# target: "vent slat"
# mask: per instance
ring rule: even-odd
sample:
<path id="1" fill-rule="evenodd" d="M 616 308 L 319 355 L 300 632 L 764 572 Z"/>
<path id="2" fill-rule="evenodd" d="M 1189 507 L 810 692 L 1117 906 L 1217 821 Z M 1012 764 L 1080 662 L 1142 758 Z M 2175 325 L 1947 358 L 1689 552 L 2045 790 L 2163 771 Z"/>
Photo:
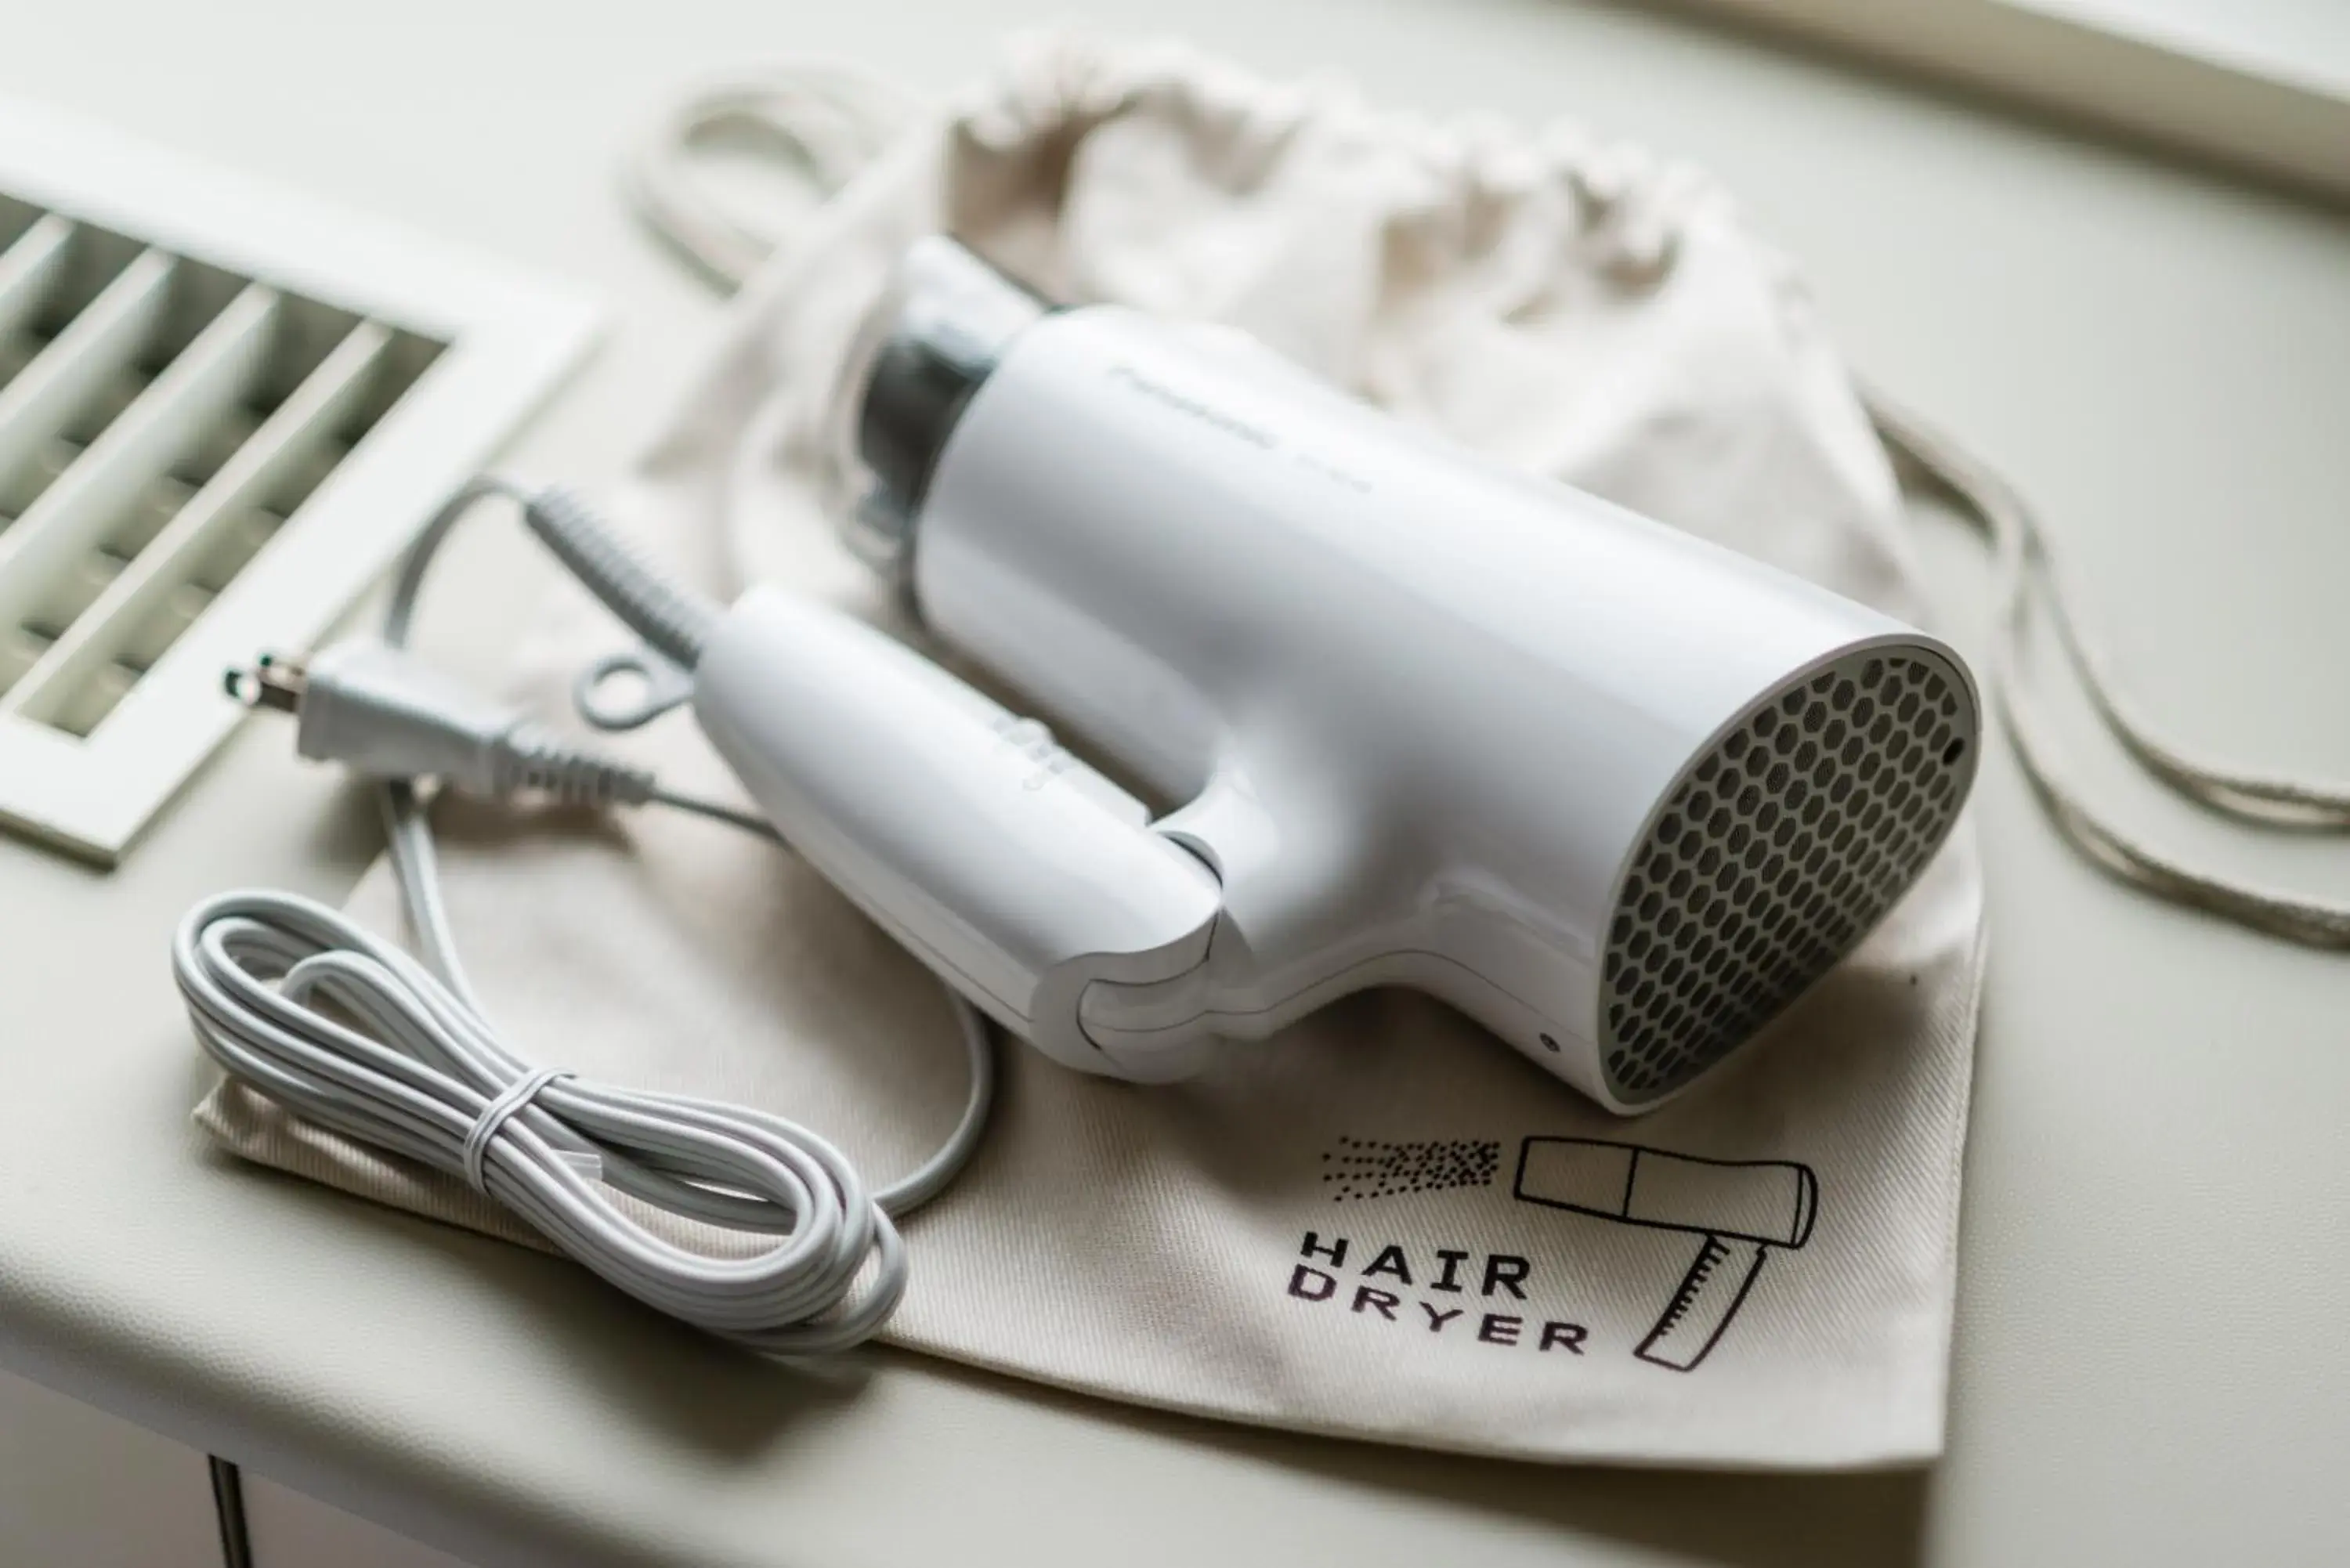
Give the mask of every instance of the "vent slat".
<path id="1" fill-rule="evenodd" d="M 148 640 L 177 589 L 203 572 L 220 548 L 241 548 L 240 527 L 303 461 L 330 440 L 368 393 L 393 340 L 393 334 L 371 322 L 356 327 L 106 588 L 59 640 L 0 697 L 0 713 L 11 711 L 57 723 L 81 690 L 103 670 L 133 654 L 134 644 Z"/>
<path id="2" fill-rule="evenodd" d="M 0 392 L 0 488 L 4 488 L 33 453 L 65 433 L 67 426 L 127 369 L 163 317 L 177 261 L 165 252 L 144 251 Z M 2 543 L 16 531 L 0 532 Z"/>
<path id="3" fill-rule="evenodd" d="M 118 658 L 93 671 L 93 678 L 103 686 L 129 670 L 144 670 L 152 666 L 209 606 L 215 595 L 192 582 L 173 583 L 158 607 L 132 627 L 132 635 Z M 61 715 L 60 727 L 85 733 L 99 715 L 84 707 L 84 722 Z M 88 692 L 69 691 L 71 699 L 67 705 L 67 712 L 87 702 Z M 118 689 L 106 700 L 109 707 L 122 694 Z"/>
<path id="4" fill-rule="evenodd" d="M 82 558 L 93 553 L 138 497 L 249 392 L 264 366 L 280 302 L 276 291 L 256 285 L 246 287 L 40 496 L 11 529 L 0 534 L 0 626 L 18 624 L 38 612 L 45 599 Z"/>
<path id="5" fill-rule="evenodd" d="M 12 632 L 0 632 L 0 683 L 5 683 L 37 662 L 47 646 L 31 633 L 18 629 Z"/>
<path id="6" fill-rule="evenodd" d="M 0 255 L 0 338 L 24 328 L 44 305 L 65 268 L 74 231 L 71 222 L 52 213 L 39 219 Z"/>
<path id="7" fill-rule="evenodd" d="M 111 664 L 102 667 L 93 678 L 83 684 L 57 722 L 57 726 L 70 734 L 87 735 L 131 688 L 137 678 L 131 670 Z"/>

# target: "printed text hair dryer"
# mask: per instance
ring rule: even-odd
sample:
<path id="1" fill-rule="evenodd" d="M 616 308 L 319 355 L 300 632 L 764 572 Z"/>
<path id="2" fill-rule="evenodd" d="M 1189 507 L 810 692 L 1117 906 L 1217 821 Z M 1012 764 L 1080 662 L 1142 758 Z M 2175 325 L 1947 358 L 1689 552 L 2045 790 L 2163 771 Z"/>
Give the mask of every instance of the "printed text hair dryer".
<path id="1" fill-rule="evenodd" d="M 775 588 L 747 594 L 699 649 L 694 703 L 701 723 L 785 836 L 899 940 L 1003 1024 L 1073 1067 L 1147 1081 L 1195 1071 L 1216 1036 L 1260 1037 L 1345 992 L 1397 983 L 1440 996 L 1610 1109 L 1641 1109 L 1683 1088 L 1825 973 L 1909 885 L 1948 833 L 1972 781 L 1979 720 L 1971 680 L 1945 644 L 1821 588 L 1559 485 L 1510 472 L 1347 398 L 1237 334 L 1100 306 L 1051 312 L 944 239 L 913 248 L 839 394 L 843 444 L 862 483 L 849 530 L 863 554 L 901 577 L 931 630 L 1087 737 L 1118 773 L 1173 808 L 1161 816 L 1058 747 L 1049 734 L 875 629 Z"/>

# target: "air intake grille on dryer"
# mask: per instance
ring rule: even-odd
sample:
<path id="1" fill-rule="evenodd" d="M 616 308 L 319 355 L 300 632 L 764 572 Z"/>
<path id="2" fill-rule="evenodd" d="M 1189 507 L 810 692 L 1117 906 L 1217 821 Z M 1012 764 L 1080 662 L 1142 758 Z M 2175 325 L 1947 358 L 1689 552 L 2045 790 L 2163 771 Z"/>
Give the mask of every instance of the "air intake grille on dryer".
<path id="1" fill-rule="evenodd" d="M 1967 684 L 1942 658 L 1919 648 L 1877 648 L 1846 657 L 1766 700 L 1684 774 L 1626 870 L 1604 963 L 1602 1052 L 1610 1088 L 1627 1104 L 1651 1100 L 1679 1087 L 1752 1034 L 1846 955 L 1912 883 L 1948 833 L 1966 795 L 1976 753 L 1977 717 Z"/>
<path id="2" fill-rule="evenodd" d="M 323 630 L 453 487 L 482 462 L 585 346 L 593 318 L 578 301 L 491 266 L 22 105 L 0 102 L 0 819 L 109 859 L 235 720 L 218 686 L 223 670 L 267 646 L 300 646 Z"/>

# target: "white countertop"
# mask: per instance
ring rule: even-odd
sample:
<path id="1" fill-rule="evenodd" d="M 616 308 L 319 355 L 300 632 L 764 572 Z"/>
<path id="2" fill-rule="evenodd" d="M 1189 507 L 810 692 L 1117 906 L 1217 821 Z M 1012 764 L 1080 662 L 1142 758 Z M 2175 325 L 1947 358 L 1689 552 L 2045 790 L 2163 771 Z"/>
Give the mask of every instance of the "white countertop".
<path id="1" fill-rule="evenodd" d="M 0 1362 L 483 1563 L 1607 1563 L 1691 1558 L 1736 1563 L 2325 1563 L 2350 1560 L 2350 1342 L 2338 1319 L 2350 1290 L 2350 959 L 2283 949 L 2133 897 L 2065 853 L 2001 755 L 1981 787 L 1994 940 L 1968 1168 L 1950 1455 L 1929 1471 L 1821 1479 L 1540 1469 L 1285 1437 L 1115 1407 L 899 1355 L 852 1385 L 764 1366 L 660 1324 L 567 1266 L 247 1169 L 208 1153 L 185 1119 L 203 1076 L 164 963 L 169 930 L 197 895 L 243 882 L 340 894 L 375 847 L 369 805 L 255 726 L 241 736 L 111 876 L 0 842 Z M 2350 774 L 2350 621 L 2339 606 L 2350 572 L 2350 219 L 1684 25 L 1548 0 L 1193 0 L 1180 23 L 1196 39 L 1274 71 L 1336 64 L 1390 103 L 1579 117 L 1711 165 L 1812 272 L 1855 361 L 1999 460 L 2039 499 L 2129 680 L 2187 732 L 2232 753 Z M 1169 24 L 1163 6 L 874 0 L 852 6 L 671 0 L 655 5 L 81 0 L 10 16 L 0 85 L 589 283 L 616 306 L 611 342 L 516 454 L 530 470 L 592 489 L 606 481 L 706 338 L 714 305 L 630 227 L 608 179 L 623 132 L 692 71 L 806 50 L 861 60 L 935 89 L 973 70 L 1006 26 L 1078 13 L 1128 30 Z M 2350 888 L 2350 857 L 2318 840 L 2231 834 L 2137 790 L 2132 815 L 2283 880 Z M 427 640 L 484 669 L 511 628 L 490 607 L 509 584 L 455 569 L 435 592 Z M 1981 647 L 1983 564 L 1959 529 L 1924 524 L 1947 629 Z M 460 556 L 536 573 L 521 543 L 487 529 Z"/>

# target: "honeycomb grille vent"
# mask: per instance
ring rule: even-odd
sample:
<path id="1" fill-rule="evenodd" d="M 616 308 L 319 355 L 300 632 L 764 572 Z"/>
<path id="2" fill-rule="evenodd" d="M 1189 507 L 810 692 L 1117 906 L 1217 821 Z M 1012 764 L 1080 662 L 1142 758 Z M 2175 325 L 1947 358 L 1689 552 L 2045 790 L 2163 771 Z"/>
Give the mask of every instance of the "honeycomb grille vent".
<path id="1" fill-rule="evenodd" d="M 1878 648 L 1850 655 L 1770 697 L 1684 774 L 1627 868 L 1603 965 L 1601 1052 L 1611 1090 L 1627 1104 L 1652 1100 L 1679 1087 L 1754 1033 L 1849 952 L 1915 879 L 1950 831 L 1972 780 L 1978 720 L 1967 685 L 1945 659 L 1922 649 Z"/>

